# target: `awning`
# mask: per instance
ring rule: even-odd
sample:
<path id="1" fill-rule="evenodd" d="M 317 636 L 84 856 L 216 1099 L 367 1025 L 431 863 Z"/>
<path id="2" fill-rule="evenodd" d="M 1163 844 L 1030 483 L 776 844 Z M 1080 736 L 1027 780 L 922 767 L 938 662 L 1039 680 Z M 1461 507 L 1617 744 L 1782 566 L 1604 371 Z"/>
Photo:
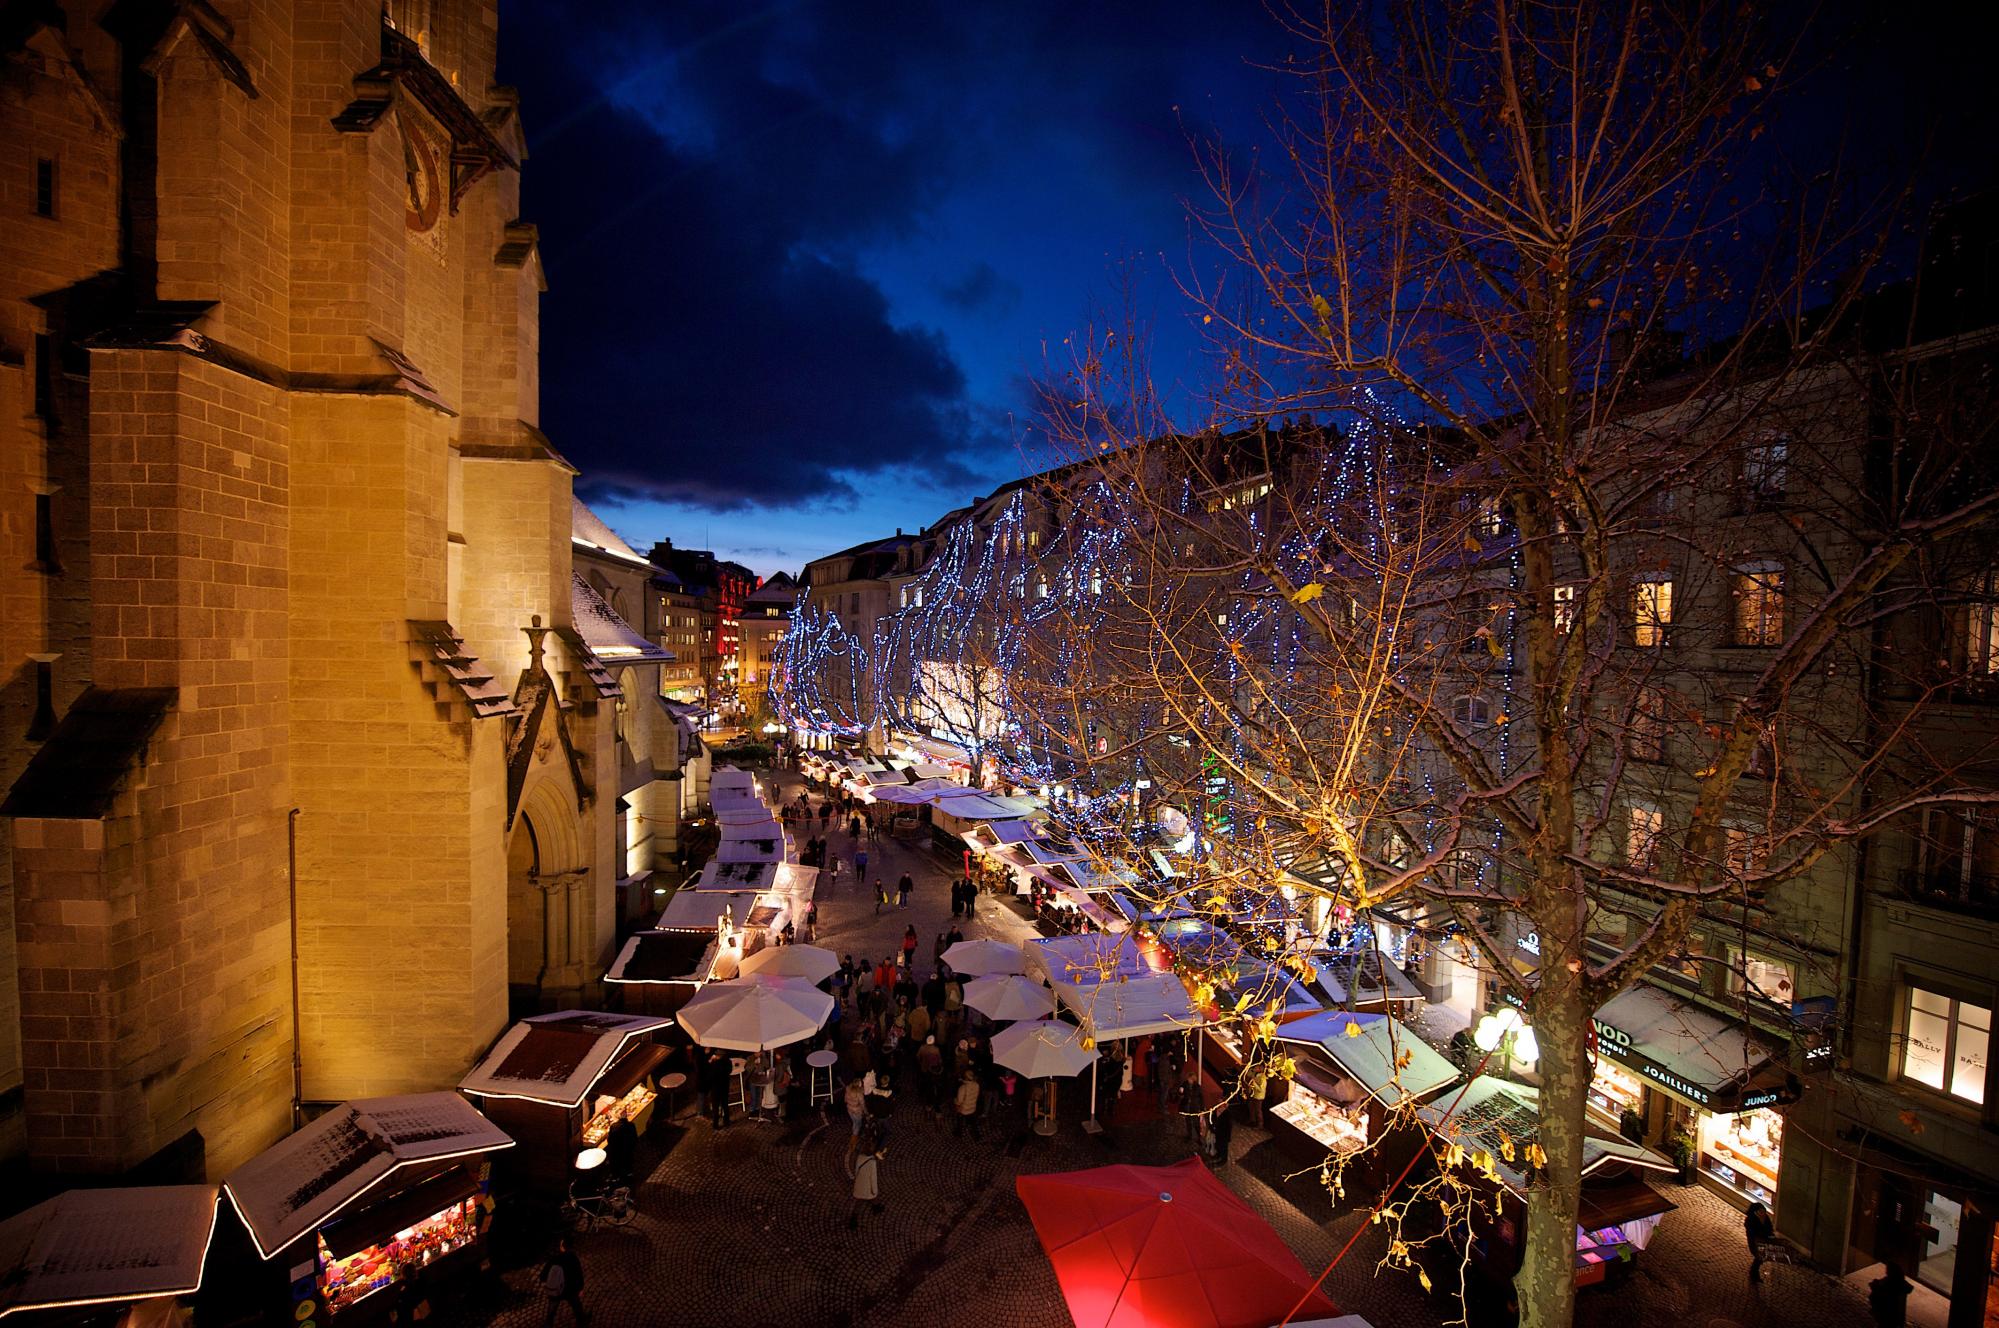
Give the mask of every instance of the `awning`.
<path id="1" fill-rule="evenodd" d="M 1678 1207 L 1639 1176 L 1625 1175 L 1616 1178 L 1590 1182 L 1582 1186 L 1578 1225 L 1585 1231 L 1598 1231 L 1674 1211 Z"/>
<path id="2" fill-rule="evenodd" d="M 1424 995 L 1399 968 L 1379 953 L 1372 949 L 1354 954 L 1317 953 L 1311 961 L 1317 972 L 1317 982 L 1333 1005 L 1343 1007 L 1377 1005 L 1387 1002 L 1423 1000 Z"/>
<path id="3" fill-rule="evenodd" d="M 1458 1069 L 1402 1022 L 1378 1013 L 1326 1011 L 1278 1026 L 1277 1041 L 1316 1046 L 1347 1076 L 1384 1104 L 1396 1107 L 1409 1100 L 1420 1100 L 1459 1080 Z"/>
<path id="4" fill-rule="evenodd" d="M 332 1258 L 341 1259 L 368 1248 L 388 1242 L 404 1230 L 478 1194 L 480 1184 L 462 1167 L 452 1166 L 443 1173 L 421 1181 L 369 1207 L 320 1229 Z"/>
<path id="5" fill-rule="evenodd" d="M 1751 1082 L 1776 1056 L 1775 1050 L 1755 1037 L 1744 1025 L 1687 1003 L 1653 987 L 1639 985 L 1619 995 L 1598 1010 L 1595 1018 L 1598 1054 L 1627 1066 L 1637 1075 L 1673 1095 L 1709 1111 L 1733 1112 L 1782 1100 L 1773 1090 L 1752 1093 Z"/>
<path id="6" fill-rule="evenodd" d="M 592 1086 L 592 1097 L 605 1096 L 622 1098 L 653 1072 L 669 1055 L 667 1048 L 655 1042 L 645 1042 L 632 1047 Z"/>

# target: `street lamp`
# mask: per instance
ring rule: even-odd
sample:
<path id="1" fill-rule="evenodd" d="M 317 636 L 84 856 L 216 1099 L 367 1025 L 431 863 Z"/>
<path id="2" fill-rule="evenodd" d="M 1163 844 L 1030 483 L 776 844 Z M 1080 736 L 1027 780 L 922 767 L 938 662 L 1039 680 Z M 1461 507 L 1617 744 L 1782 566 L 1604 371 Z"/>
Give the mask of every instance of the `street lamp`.
<path id="1" fill-rule="evenodd" d="M 1511 1006 L 1503 1006 L 1481 1018 L 1472 1031 L 1472 1040 L 1480 1050 L 1488 1053 L 1498 1050 L 1502 1057 L 1502 1076 L 1510 1076 L 1513 1063 L 1517 1058 L 1523 1065 L 1531 1065 L 1538 1060 L 1538 1043 L 1533 1031 L 1519 1010 Z"/>

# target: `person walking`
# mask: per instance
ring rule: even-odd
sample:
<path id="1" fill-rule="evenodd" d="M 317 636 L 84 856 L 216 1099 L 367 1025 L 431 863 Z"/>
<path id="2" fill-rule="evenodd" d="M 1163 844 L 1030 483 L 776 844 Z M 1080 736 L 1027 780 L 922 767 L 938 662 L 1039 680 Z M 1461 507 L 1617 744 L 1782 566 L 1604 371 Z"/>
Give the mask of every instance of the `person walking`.
<path id="1" fill-rule="evenodd" d="M 1884 1275 L 1870 1283 L 1868 1301 L 1870 1312 L 1878 1328 L 1904 1328 L 1907 1321 L 1907 1302 L 1913 1288 L 1898 1262 L 1890 1260 L 1884 1263 Z"/>
<path id="2" fill-rule="evenodd" d="M 722 1051 L 711 1049 L 703 1069 L 703 1090 L 707 1108 L 713 1127 L 718 1130 L 725 1127 L 728 1121 L 731 1069 L 729 1060 Z"/>
<path id="3" fill-rule="evenodd" d="M 869 858 L 868 851 L 864 848 L 857 848 L 854 854 L 854 869 L 857 882 L 864 879 L 868 870 Z"/>
<path id="4" fill-rule="evenodd" d="M 877 1216 L 885 1210 L 880 1195 L 880 1167 L 886 1151 L 885 1145 L 871 1137 L 866 1142 L 863 1154 L 855 1168 L 848 1225 L 850 1231 L 858 1228 L 860 1211 L 864 1203 L 870 1205 Z"/>
<path id="5" fill-rule="evenodd" d="M 1767 1208 L 1760 1202 L 1753 1202 L 1744 1214 L 1745 1234 L 1750 1256 L 1749 1281 L 1753 1284 L 1762 1282 L 1761 1268 L 1765 1260 L 1765 1245 L 1775 1237 L 1773 1220 Z"/>
<path id="6" fill-rule="evenodd" d="M 863 1076 L 854 1076 L 847 1081 L 844 1091 L 844 1103 L 850 1122 L 850 1139 L 843 1162 L 845 1171 L 851 1178 L 855 1172 L 854 1158 L 863 1130 L 868 1118 L 867 1103 L 867 1079 Z"/>
<path id="7" fill-rule="evenodd" d="M 828 855 L 826 873 L 829 890 L 836 888 L 838 883 L 841 866 L 841 858 L 836 852 Z"/>
<path id="8" fill-rule="evenodd" d="M 878 917 L 882 908 L 890 903 L 889 896 L 886 888 L 881 878 L 875 878 L 874 887 L 876 898 L 874 914 Z"/>
<path id="9" fill-rule="evenodd" d="M 913 957 L 919 943 L 917 934 L 913 925 L 908 925 L 901 943 L 902 962 L 905 967 L 913 965 Z M 906 902 L 907 886 L 901 888 Z M 904 881 L 909 880 L 905 874 Z"/>
<path id="10" fill-rule="evenodd" d="M 981 1091 L 978 1076 L 972 1068 L 967 1067 L 961 1074 L 954 1099 L 955 1115 L 953 1121 L 953 1137 L 957 1138 L 968 1129 L 975 1143 L 980 1140 L 979 1111 Z"/>
<path id="11" fill-rule="evenodd" d="M 542 1288 L 548 1302 L 544 1326 L 555 1324 L 559 1309 L 565 1304 L 570 1308 L 576 1322 L 586 1326 L 591 1319 L 581 1300 L 584 1278 L 580 1262 L 573 1250 L 568 1237 L 564 1236 L 558 1242 L 557 1250 L 543 1266 L 540 1278 Z"/>
<path id="12" fill-rule="evenodd" d="M 909 905 L 909 898 L 913 888 L 913 881 L 911 876 L 908 872 L 904 872 L 898 881 L 898 906 L 906 909 Z M 914 949 L 913 944 L 910 949 Z"/>
<path id="13" fill-rule="evenodd" d="M 1233 1118 L 1229 1102 L 1225 1101 L 1213 1110 L 1210 1128 L 1213 1161 L 1216 1167 L 1227 1166 L 1230 1160 L 1230 1147 L 1233 1131 Z"/>
<path id="14" fill-rule="evenodd" d="M 941 1109 L 943 1102 L 943 1091 L 945 1080 L 943 1055 L 934 1035 L 927 1035 L 916 1051 L 916 1062 L 925 1103 L 935 1112 Z M 912 1017 L 922 1011 L 920 1007 L 912 1013 Z"/>

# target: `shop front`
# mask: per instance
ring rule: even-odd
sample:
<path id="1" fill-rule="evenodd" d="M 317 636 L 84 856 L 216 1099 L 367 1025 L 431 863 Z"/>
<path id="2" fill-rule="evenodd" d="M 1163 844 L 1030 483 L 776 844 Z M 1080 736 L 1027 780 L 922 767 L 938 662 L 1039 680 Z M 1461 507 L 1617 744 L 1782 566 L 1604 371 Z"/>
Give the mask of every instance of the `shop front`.
<path id="1" fill-rule="evenodd" d="M 650 1122 L 657 1095 L 655 1076 L 668 1051 L 650 1037 L 673 1023 L 668 1017 L 569 1011 L 529 1019 L 511 1027 L 458 1087 L 479 1102 L 486 1115 L 512 1135 L 520 1146 L 507 1157 L 508 1169 L 536 1184 L 559 1185 L 567 1181 L 579 1150 L 606 1147 L 614 1124 L 629 1120 L 641 1135 Z"/>

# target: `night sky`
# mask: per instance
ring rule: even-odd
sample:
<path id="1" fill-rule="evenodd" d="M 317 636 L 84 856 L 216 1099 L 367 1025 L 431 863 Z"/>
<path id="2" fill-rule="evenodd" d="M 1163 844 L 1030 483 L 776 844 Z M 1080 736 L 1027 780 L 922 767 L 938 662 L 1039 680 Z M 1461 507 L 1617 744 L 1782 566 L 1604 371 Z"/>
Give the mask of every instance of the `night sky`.
<path id="1" fill-rule="evenodd" d="M 523 218 L 539 224 L 549 289 L 542 303 L 542 423 L 557 447 L 582 470 L 578 491 L 642 551 L 660 536 L 739 559 L 764 575 L 901 527 L 911 530 L 1038 464 L 1031 381 L 1063 363 L 1063 337 L 1129 301 L 1152 328 L 1156 376 L 1185 424 L 1197 424 L 1207 356 L 1173 277 L 1215 262 L 1191 237 L 1185 203 L 1202 195 L 1189 137 L 1215 137 L 1240 154 L 1267 147 L 1266 117 L 1291 80 L 1273 70 L 1292 43 L 1254 0 L 1156 0 L 1152 3 L 796 3 L 772 5 L 507 0 L 502 9 L 500 77 L 520 88 L 530 154 L 524 178 Z M 1946 149 L 1989 162 L 1991 121 L 1986 87 L 1990 32 L 1949 31 L 1881 6 L 1843 37 L 1818 94 L 1797 116 L 1809 133 L 1845 135 L 1857 123 L 1871 152 L 1908 154 L 1910 125 L 1943 123 Z"/>
<path id="2" fill-rule="evenodd" d="M 766 574 L 900 527 L 914 529 L 1021 472 L 1034 456 L 1030 381 L 1063 356 L 1062 338 L 1132 291 L 1156 327 L 1162 374 L 1194 382 L 1203 360 L 1170 278 L 1193 259 L 1183 201 L 1198 192 L 1189 133 L 1253 142 L 1280 77 L 1263 69 L 1280 37 L 1259 8 L 1241 3 L 964 5 L 567 5 L 536 2 L 503 7 L 501 77 L 520 88 L 529 146 L 523 216 L 539 225 L 548 285 L 542 308 L 542 422 L 558 448 L 582 470 L 579 491 L 641 550 L 657 537 L 714 548 Z"/>

